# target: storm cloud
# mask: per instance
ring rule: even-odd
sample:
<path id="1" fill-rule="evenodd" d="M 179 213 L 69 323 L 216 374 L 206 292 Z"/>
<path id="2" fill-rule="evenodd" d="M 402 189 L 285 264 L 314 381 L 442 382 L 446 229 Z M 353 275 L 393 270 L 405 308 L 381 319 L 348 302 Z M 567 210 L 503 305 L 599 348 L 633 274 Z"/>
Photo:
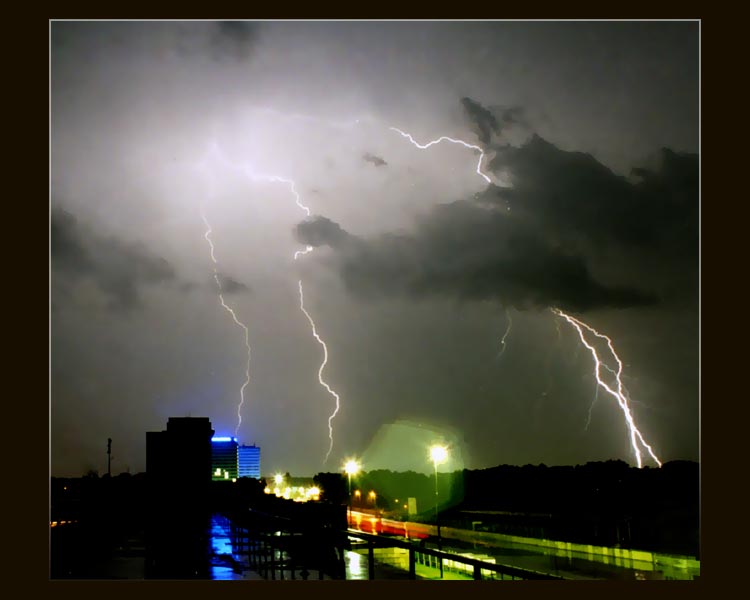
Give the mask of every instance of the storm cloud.
<path id="1" fill-rule="evenodd" d="M 376 155 L 372 154 L 368 152 L 363 155 L 363 161 L 371 163 L 377 167 L 386 166 L 388 163 L 382 158 Z"/>
<path id="2" fill-rule="evenodd" d="M 229 294 L 235 294 L 249 291 L 249 287 L 245 284 L 223 273 L 217 273 L 222 292 Z"/>
<path id="3" fill-rule="evenodd" d="M 141 299 L 141 288 L 145 285 L 176 281 L 176 274 L 172 266 L 163 258 L 153 255 L 142 245 L 124 241 L 113 236 L 103 236 L 81 223 L 70 213 L 54 206 L 51 213 L 51 260 L 53 271 L 62 290 L 70 291 L 70 286 L 82 280 L 91 280 L 108 299 L 111 308 L 128 310 L 139 306 Z"/>
<path id="4" fill-rule="evenodd" d="M 336 223 L 322 217 L 297 225 L 296 234 L 300 242 L 314 246 L 327 245 L 339 250 L 339 271 L 349 290 L 362 297 L 382 294 L 445 295 L 478 300 L 495 300 L 518 309 L 556 307 L 580 312 L 607 307 L 634 307 L 658 303 L 658 291 L 644 288 L 643 274 L 654 269 L 656 262 L 669 266 L 674 278 L 697 273 L 697 156 L 663 150 L 657 168 L 634 170 L 635 181 L 619 176 L 587 154 L 563 151 L 536 135 L 522 147 L 500 146 L 489 166 L 494 172 L 509 172 L 513 187 L 490 186 L 474 197 L 440 205 L 418 221 L 410 233 L 387 234 L 369 239 L 355 238 Z M 603 251 L 618 254 L 625 265 L 620 282 L 598 282 L 589 265 Z"/>
<path id="5" fill-rule="evenodd" d="M 524 129 L 529 127 L 522 108 L 518 106 L 508 107 L 497 107 L 486 108 L 480 103 L 468 97 L 463 97 L 461 103 L 465 114 L 482 144 L 487 146 L 491 143 L 493 135 L 500 136 L 506 128 L 518 126 Z"/>
<path id="6" fill-rule="evenodd" d="M 551 246 L 524 224 L 498 211 L 489 211 L 471 202 L 459 201 L 441 207 L 420 223 L 410 235 L 387 234 L 371 240 L 353 239 L 338 234 L 329 239 L 328 234 L 340 231 L 327 220 L 319 220 L 299 225 L 297 230 L 300 240 L 311 245 L 325 244 L 342 250 L 340 272 L 349 290 L 362 298 L 388 294 L 405 294 L 413 296 L 444 295 L 471 300 L 493 300 L 519 309 L 556 307 L 582 312 L 593 308 L 636 306 L 656 302 L 653 296 L 633 288 L 604 286 L 593 279 L 582 257 Z M 342 246 L 341 239 L 350 242 Z"/>
<path id="7" fill-rule="evenodd" d="M 145 469 L 144 431 L 161 430 L 171 415 L 209 416 L 216 431 L 263 447 L 264 473 L 315 474 L 353 456 L 365 456 L 368 441 L 384 424 L 406 419 L 457 429 L 467 445 L 467 468 L 533 463 L 566 464 L 632 457 L 616 403 L 595 397 L 591 357 L 571 327 L 543 307 L 560 306 L 612 338 L 623 363 L 636 421 L 663 460 L 699 457 L 698 153 L 700 28 L 698 22 L 489 22 L 271 21 L 55 21 L 50 24 L 51 348 L 51 469 L 55 475 L 75 475 L 108 465 L 100 442 L 111 436 L 117 449 L 113 472 Z M 334 399 L 319 381 L 323 352 L 301 308 L 303 304 L 328 352 L 323 377 L 341 399 L 330 460 L 324 464 Z M 478 152 L 440 137 L 482 146 L 482 168 L 494 185 L 477 174 Z M 249 360 L 245 340 L 252 346 L 251 379 L 238 410 Z M 512 318 L 513 325 L 498 361 L 499 344 Z M 301 255 L 306 245 L 327 247 Z"/>

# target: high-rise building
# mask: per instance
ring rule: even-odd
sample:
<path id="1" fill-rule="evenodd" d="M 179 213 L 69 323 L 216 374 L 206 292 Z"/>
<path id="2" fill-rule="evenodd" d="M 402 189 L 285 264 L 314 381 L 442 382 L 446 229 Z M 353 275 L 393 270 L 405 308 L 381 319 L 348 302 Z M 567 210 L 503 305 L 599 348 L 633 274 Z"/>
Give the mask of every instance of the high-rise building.
<path id="1" fill-rule="evenodd" d="M 260 447 L 253 445 L 240 445 L 238 451 L 239 477 L 249 477 L 257 479 L 260 479 L 261 475 L 260 458 Z"/>
<path id="2" fill-rule="evenodd" d="M 166 431 L 146 433 L 146 473 L 153 480 L 178 482 L 182 485 L 201 485 L 210 480 L 211 456 L 211 437 L 214 432 L 208 417 L 170 417 L 168 421 Z"/>
<path id="3" fill-rule="evenodd" d="M 145 518 L 145 537 L 146 543 L 145 578 L 185 579 L 209 577 L 210 553 L 209 537 L 211 506 L 211 439 L 214 433 L 209 418 L 175 417 L 169 418 L 166 431 L 146 432 L 146 476 L 148 495 Z"/>
<path id="4" fill-rule="evenodd" d="M 215 437 L 211 439 L 211 471 L 213 480 L 236 480 L 238 476 L 238 443 L 236 437 Z"/>

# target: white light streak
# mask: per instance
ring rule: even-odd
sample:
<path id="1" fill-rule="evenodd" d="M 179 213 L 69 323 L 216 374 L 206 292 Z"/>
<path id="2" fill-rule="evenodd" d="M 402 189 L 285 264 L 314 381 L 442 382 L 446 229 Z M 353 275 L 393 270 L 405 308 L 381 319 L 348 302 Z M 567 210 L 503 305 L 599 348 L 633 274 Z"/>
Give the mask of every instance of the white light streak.
<path id="1" fill-rule="evenodd" d="M 595 396 L 589 408 L 587 420 L 583 431 L 587 431 L 591 421 L 593 408 L 596 403 L 598 399 L 598 394 L 600 387 L 597 381 L 595 389 Z"/>
<path id="2" fill-rule="evenodd" d="M 477 174 L 484 178 L 487 183 L 492 183 L 490 178 L 481 170 L 482 161 L 484 157 L 484 151 L 478 146 L 456 139 L 447 136 L 443 136 L 435 140 L 433 140 L 425 144 L 421 144 L 415 141 L 411 135 L 395 127 L 389 127 L 389 129 L 398 133 L 403 137 L 407 139 L 415 146 L 420 149 L 426 149 L 433 145 L 446 141 L 451 143 L 463 145 L 464 147 L 477 150 L 480 154 L 476 170 Z"/>
<path id="3" fill-rule="evenodd" d="M 613 346 L 611 339 L 605 335 L 600 333 L 592 327 L 556 308 L 550 308 L 554 314 L 563 318 L 575 328 L 583 345 L 590 350 L 595 362 L 595 376 L 599 385 L 616 399 L 625 417 L 629 431 L 631 444 L 639 469 L 643 466 L 640 445 L 645 448 L 653 460 L 661 467 L 662 463 L 655 454 L 650 445 L 645 442 L 641 433 L 635 424 L 621 379 L 623 365 Z M 594 347 L 586 338 L 583 329 L 585 329 L 599 339 L 606 340 L 609 349 L 617 364 L 617 369 L 613 369 L 603 363 Z M 617 383 L 616 390 L 609 386 L 601 377 L 602 367 L 614 375 Z"/>
<path id="4" fill-rule="evenodd" d="M 497 356 L 497 360 L 502 356 L 506 349 L 506 340 L 510 332 L 512 325 L 512 320 L 509 312 L 506 307 L 505 313 L 507 322 L 507 327 L 505 332 L 501 340 L 501 348 Z"/>
<path id="5" fill-rule="evenodd" d="M 297 190 L 295 181 L 291 179 L 277 175 L 260 174 L 254 171 L 249 165 L 238 165 L 227 159 L 221 151 L 215 140 L 211 145 L 210 154 L 236 170 L 238 170 L 253 182 L 280 183 L 288 186 L 295 199 L 295 204 L 304 212 L 307 217 L 311 216 L 311 209 L 303 203 Z M 323 463 L 328 460 L 333 447 L 333 427 L 332 422 L 340 407 L 340 397 L 321 376 L 328 359 L 327 346 L 317 332 L 316 325 L 311 316 L 304 306 L 304 300 L 302 282 L 301 278 L 298 282 L 300 298 L 300 308 L 303 313 L 310 323 L 313 335 L 318 342 L 323 346 L 324 358 L 318 372 L 318 381 L 334 398 L 336 402 L 335 409 L 328 419 L 329 441 L 329 448 Z M 295 261 L 301 256 L 311 253 L 315 249 L 308 244 L 303 250 L 297 250 L 293 256 Z M 295 115 L 299 117 L 306 117 L 303 115 Z"/>
<path id="6" fill-rule="evenodd" d="M 324 359 L 320 366 L 318 373 L 318 382 L 336 399 L 336 407 L 334 411 L 330 416 L 328 420 L 329 436 L 330 444 L 324 462 L 328 460 L 333 447 L 333 434 L 332 421 L 338 412 L 340 407 L 340 396 L 323 380 L 322 375 L 325 366 L 328 360 L 328 353 L 327 346 L 318 334 L 315 323 L 310 315 L 304 307 L 304 297 L 303 293 L 302 280 L 298 281 L 300 300 L 300 308 L 308 320 L 311 326 L 313 335 L 323 348 L 324 354 Z"/>
<path id="7" fill-rule="evenodd" d="M 234 432 L 237 437 L 242 420 L 241 410 L 244 403 L 244 392 L 250 380 L 250 373 L 251 351 L 249 340 L 249 331 L 246 325 L 239 320 L 235 312 L 224 300 L 222 286 L 218 274 L 218 262 L 215 256 L 214 250 L 214 246 L 210 237 L 212 229 L 205 215 L 202 204 L 200 208 L 201 217 L 207 228 L 204 237 L 209 245 L 211 259 L 213 263 L 213 274 L 218 290 L 218 294 L 221 304 L 230 314 L 235 323 L 241 327 L 244 331 L 245 343 L 247 351 L 246 378 L 240 390 L 240 394 L 241 398 L 237 410 L 238 422 Z"/>

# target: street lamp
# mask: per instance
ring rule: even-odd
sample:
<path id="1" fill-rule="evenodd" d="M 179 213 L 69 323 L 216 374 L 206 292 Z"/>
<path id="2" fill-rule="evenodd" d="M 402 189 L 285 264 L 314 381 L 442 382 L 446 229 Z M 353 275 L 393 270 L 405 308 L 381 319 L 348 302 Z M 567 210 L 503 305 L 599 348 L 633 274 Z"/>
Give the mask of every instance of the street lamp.
<path id="1" fill-rule="evenodd" d="M 438 546 L 438 550 L 441 550 L 441 542 L 440 527 L 438 505 L 438 482 L 437 465 L 445 461 L 448 454 L 447 450 L 444 446 L 438 445 L 433 445 L 430 449 L 430 456 L 433 462 L 435 477 L 435 513 L 437 528 Z M 443 577 L 443 565 L 442 558 L 439 559 L 440 569 L 440 576 Z"/>
<path id="2" fill-rule="evenodd" d="M 350 526 L 351 524 L 351 479 L 352 475 L 356 475 L 360 469 L 360 465 L 356 460 L 350 459 L 345 463 L 344 468 L 345 472 L 348 477 L 349 508 L 349 516 L 348 520 Z"/>

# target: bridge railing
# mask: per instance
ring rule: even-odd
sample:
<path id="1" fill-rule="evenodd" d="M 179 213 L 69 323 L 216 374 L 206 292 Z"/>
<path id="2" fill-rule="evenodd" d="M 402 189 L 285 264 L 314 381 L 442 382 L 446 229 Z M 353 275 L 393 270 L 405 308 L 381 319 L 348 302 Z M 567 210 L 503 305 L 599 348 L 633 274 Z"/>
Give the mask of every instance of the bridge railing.
<path id="1" fill-rule="evenodd" d="M 555 575 L 512 566 L 494 563 L 463 555 L 425 547 L 419 546 L 410 542 L 387 537 L 349 530 L 348 534 L 349 538 L 359 539 L 367 543 L 369 571 L 371 579 L 374 571 L 375 548 L 393 547 L 404 550 L 396 560 L 379 554 L 378 558 L 383 562 L 399 568 L 407 568 L 411 579 L 416 579 L 417 564 L 452 572 L 468 574 L 475 580 L 488 579 L 529 580 L 558 580 L 563 578 Z"/>
<path id="2" fill-rule="evenodd" d="M 306 580 L 314 570 L 321 580 L 325 576 L 336 579 L 346 578 L 345 551 L 353 549 L 358 541 L 365 545 L 368 559 L 368 579 L 375 579 L 376 548 L 379 562 L 405 571 L 410 579 L 417 579 L 418 565 L 439 569 L 441 577 L 444 572 L 467 575 L 473 579 L 544 580 L 563 579 L 555 575 L 492 562 L 469 556 L 426 547 L 410 541 L 383 535 L 372 534 L 352 529 L 340 530 L 251 510 L 240 518 L 228 516 L 232 525 L 232 543 L 238 553 L 246 555 L 251 569 L 270 579 L 299 576 Z M 382 553 L 384 549 L 395 549 L 390 557 Z M 421 578 L 427 576 L 422 568 Z"/>

